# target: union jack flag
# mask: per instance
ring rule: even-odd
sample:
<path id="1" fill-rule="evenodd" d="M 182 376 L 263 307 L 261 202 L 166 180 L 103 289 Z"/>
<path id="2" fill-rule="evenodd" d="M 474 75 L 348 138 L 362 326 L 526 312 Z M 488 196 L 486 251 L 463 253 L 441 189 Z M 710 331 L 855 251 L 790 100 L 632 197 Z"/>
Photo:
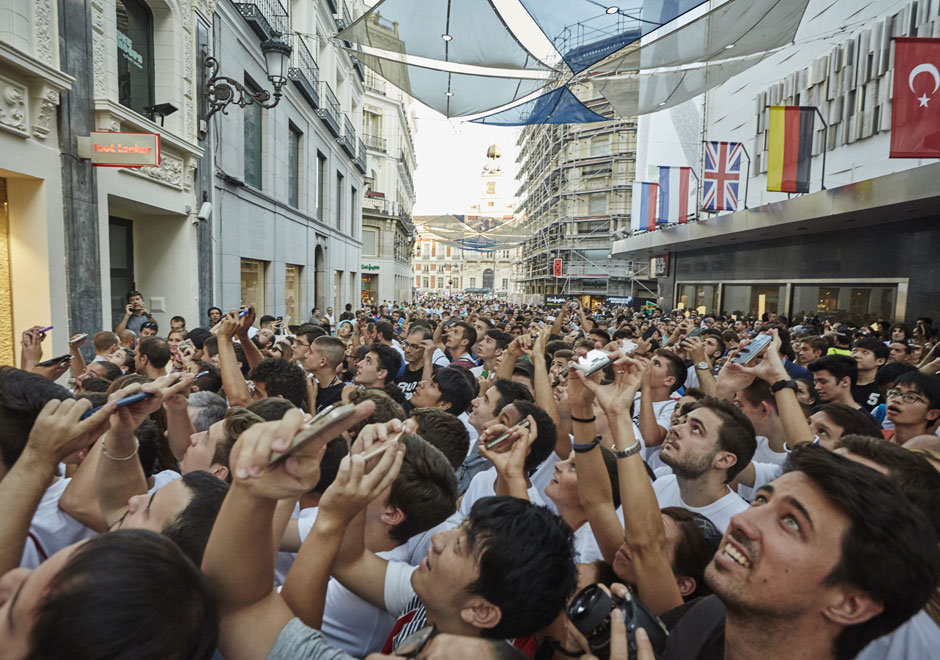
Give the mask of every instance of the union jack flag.
<path id="1" fill-rule="evenodd" d="M 739 191 L 743 148 L 740 142 L 727 142 L 705 141 L 705 155 L 703 209 L 708 210 L 737 210 L 739 205 Z"/>

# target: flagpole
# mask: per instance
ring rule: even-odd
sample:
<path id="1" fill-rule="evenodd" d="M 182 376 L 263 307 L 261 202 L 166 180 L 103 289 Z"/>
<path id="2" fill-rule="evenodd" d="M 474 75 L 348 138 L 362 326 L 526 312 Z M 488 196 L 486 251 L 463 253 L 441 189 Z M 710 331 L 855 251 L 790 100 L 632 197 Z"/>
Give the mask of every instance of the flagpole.
<path id="1" fill-rule="evenodd" d="M 826 190 L 824 182 L 826 158 L 826 153 L 828 146 L 828 125 L 826 121 L 818 107 L 814 106 L 815 111 L 824 125 L 824 143 L 822 151 L 822 157 L 823 155 L 822 163 L 821 190 Z"/>
<path id="2" fill-rule="evenodd" d="M 741 142 L 741 148 L 747 158 L 747 169 L 745 181 L 744 209 L 746 210 L 748 207 L 747 205 L 749 189 L 749 180 L 750 178 L 749 173 L 750 169 L 751 161 L 750 157 L 743 142 Z"/>

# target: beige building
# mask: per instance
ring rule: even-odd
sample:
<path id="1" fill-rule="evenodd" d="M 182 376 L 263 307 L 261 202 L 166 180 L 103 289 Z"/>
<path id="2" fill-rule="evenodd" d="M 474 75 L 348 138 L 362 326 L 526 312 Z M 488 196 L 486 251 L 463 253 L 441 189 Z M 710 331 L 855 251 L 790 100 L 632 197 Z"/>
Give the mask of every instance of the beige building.
<path id="1" fill-rule="evenodd" d="M 517 174 L 519 205 L 516 211 L 526 216 L 521 227 L 531 236 L 522 247 L 517 279 L 528 302 L 543 301 L 545 293 L 575 296 L 585 305 L 601 303 L 606 295 L 629 295 L 632 263 L 611 259 L 611 248 L 614 238 L 627 232 L 630 225 L 631 183 L 634 179 L 636 151 L 636 119 L 628 116 L 601 123 L 562 125 L 532 125 L 524 128 L 519 138 L 521 165 Z M 591 80 L 570 87 L 578 98 L 596 113 L 609 117 L 615 116 L 606 100 L 594 91 Z M 560 273 L 555 275 L 556 259 L 562 260 Z"/>
<path id="2" fill-rule="evenodd" d="M 488 252 L 460 248 L 443 240 L 431 229 L 440 216 L 416 216 L 415 221 L 417 236 L 414 251 L 414 282 L 416 290 L 438 294 L 474 293 L 509 298 L 519 294 L 513 273 L 514 264 L 518 259 L 518 248 L 498 249 Z M 496 144 L 488 146 L 485 162 L 480 175 L 480 198 L 464 212 L 463 217 L 468 227 L 464 233 L 465 239 L 477 235 L 471 228 L 498 222 L 507 222 L 513 219 L 514 201 L 509 193 L 510 181 L 505 177 L 501 164 L 501 150 Z"/>

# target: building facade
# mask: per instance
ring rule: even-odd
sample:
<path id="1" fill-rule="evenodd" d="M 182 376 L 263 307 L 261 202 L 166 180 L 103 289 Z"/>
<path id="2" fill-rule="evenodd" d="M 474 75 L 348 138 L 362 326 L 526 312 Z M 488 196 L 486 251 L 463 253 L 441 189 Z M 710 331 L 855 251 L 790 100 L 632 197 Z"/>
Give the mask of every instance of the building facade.
<path id="1" fill-rule="evenodd" d="M 638 233 L 614 243 L 616 257 L 654 264 L 659 301 L 664 306 L 744 314 L 781 313 L 798 320 L 806 315 L 861 324 L 880 319 L 896 321 L 940 314 L 940 268 L 933 256 L 940 247 L 940 232 L 934 230 L 940 199 L 935 183 L 940 166 L 927 159 L 889 159 L 893 65 L 893 37 L 940 35 L 940 7 L 935 3 L 875 3 L 862 8 L 849 0 L 830 3 L 810 0 L 794 45 L 780 49 L 757 65 L 696 100 L 646 118 L 640 136 L 642 152 L 667 151 L 671 135 L 676 156 L 697 171 L 701 140 L 730 140 L 744 143 L 751 157 L 746 208 L 660 231 Z M 768 115 L 770 105 L 816 106 L 826 123 L 816 119 L 813 135 L 810 193 L 796 196 L 767 191 Z M 683 142 L 681 124 L 707 126 Z M 836 45 L 824 34 L 840 32 Z"/>
<path id="2" fill-rule="evenodd" d="M 342 0 L 255 0 L 251 2 L 218 1 L 212 51 L 220 63 L 220 72 L 254 89 L 269 89 L 261 43 L 267 39 L 287 40 L 292 50 L 287 83 L 278 106 L 267 110 L 255 104 L 214 115 L 208 127 L 214 176 L 212 221 L 216 303 L 226 309 L 253 303 L 258 310 L 297 323 L 308 318 L 313 307 L 341 309 L 347 303 L 359 303 L 362 233 L 361 218 L 366 156 L 359 128 L 362 120 L 364 68 L 329 40 L 332 34 L 351 22 L 352 8 Z"/>
<path id="3" fill-rule="evenodd" d="M 611 244 L 616 237 L 629 229 L 631 186 L 635 172 L 637 119 L 631 117 L 615 118 L 606 100 L 594 91 L 591 79 L 569 87 L 592 111 L 612 119 L 607 122 L 567 125 L 531 125 L 524 128 L 519 137 L 521 163 L 517 175 L 519 183 L 517 212 L 524 215 L 523 228 L 532 237 L 523 245 L 516 277 L 526 302 L 541 302 L 548 293 L 573 297 L 586 306 L 601 304 L 606 296 L 628 296 L 636 273 L 633 262 L 611 258 Z"/>
<path id="4" fill-rule="evenodd" d="M 451 241 L 444 241 L 432 228 L 440 216 L 417 216 L 415 220 L 417 237 L 414 248 L 414 283 L 416 290 L 437 295 L 454 295 L 465 293 L 516 299 L 520 292 L 520 287 L 514 276 L 514 269 L 519 258 L 520 248 L 514 245 L 504 248 L 498 246 L 488 251 L 462 249 Z M 515 203 L 509 191 L 510 181 L 505 177 L 501 164 L 501 149 L 495 144 L 489 146 L 479 178 L 480 195 L 477 202 L 471 205 L 460 216 L 467 226 L 462 235 L 466 238 L 477 236 L 476 228 L 491 226 L 495 223 L 506 223 L 513 220 Z"/>
<path id="5" fill-rule="evenodd" d="M 416 166 L 414 151 L 415 118 L 409 97 L 371 71 L 366 71 L 365 94 L 363 105 L 363 138 L 367 152 L 366 194 L 363 200 L 362 221 L 361 304 L 366 305 L 410 301 L 413 297 L 412 256 L 415 240 L 412 210 L 415 200 L 413 173 Z M 394 36 L 394 27 L 378 25 Z"/>

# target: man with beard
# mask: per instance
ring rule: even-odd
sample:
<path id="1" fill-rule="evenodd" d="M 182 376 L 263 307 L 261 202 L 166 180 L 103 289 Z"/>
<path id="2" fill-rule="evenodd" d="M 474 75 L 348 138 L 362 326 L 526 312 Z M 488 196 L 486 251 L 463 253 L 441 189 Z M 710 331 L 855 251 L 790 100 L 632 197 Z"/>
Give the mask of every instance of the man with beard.
<path id="1" fill-rule="evenodd" d="M 754 427 L 741 410 L 729 402 L 706 396 L 697 408 L 688 414 L 684 422 L 673 426 L 668 433 L 660 454 L 660 460 L 671 469 L 671 473 L 665 468 L 656 469 L 657 478 L 653 485 L 660 508 L 679 506 L 707 517 L 723 532 L 727 528 L 731 517 L 747 508 L 747 502 L 727 486 L 750 462 L 756 449 Z"/>

